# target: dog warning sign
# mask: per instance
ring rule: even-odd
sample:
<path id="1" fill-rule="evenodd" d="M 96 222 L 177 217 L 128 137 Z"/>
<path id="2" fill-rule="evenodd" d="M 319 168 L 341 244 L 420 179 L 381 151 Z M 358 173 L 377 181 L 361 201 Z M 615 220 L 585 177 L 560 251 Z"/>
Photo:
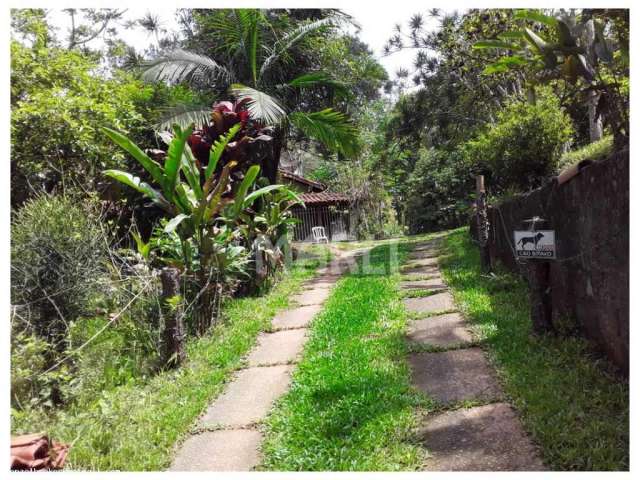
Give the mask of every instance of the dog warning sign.
<path id="1" fill-rule="evenodd" d="M 556 259 L 555 231 L 551 230 L 524 230 L 522 231 L 514 231 L 514 242 L 517 257 L 528 259 L 536 258 L 541 259 Z"/>

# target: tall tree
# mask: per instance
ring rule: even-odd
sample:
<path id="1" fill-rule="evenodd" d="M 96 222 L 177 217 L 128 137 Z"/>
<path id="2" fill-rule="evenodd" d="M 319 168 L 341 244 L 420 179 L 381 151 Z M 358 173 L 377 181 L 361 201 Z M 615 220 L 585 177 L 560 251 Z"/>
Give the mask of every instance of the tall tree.
<path id="1" fill-rule="evenodd" d="M 186 82 L 200 90 L 210 90 L 215 97 L 229 93 L 246 105 L 252 118 L 274 127 L 273 135 L 274 141 L 273 155 L 267 172 L 262 172 L 275 183 L 280 154 L 292 127 L 315 139 L 333 151 L 352 156 L 357 151 L 357 133 L 354 124 L 342 113 L 328 107 L 315 111 L 309 107 L 315 107 L 314 95 L 341 95 L 345 90 L 344 85 L 325 71 L 300 67 L 309 65 L 296 49 L 312 35 L 332 30 L 349 19 L 336 12 L 330 12 L 317 19 L 300 21 L 287 15 L 247 9 L 209 11 L 204 22 L 201 12 L 195 12 L 196 24 L 203 26 L 188 42 L 193 44 L 196 39 L 205 40 L 207 55 L 188 50 L 175 50 L 152 61 L 147 66 L 144 76 L 147 80 L 175 83 Z M 169 116 L 163 126 L 173 123 L 186 124 L 193 122 L 202 125 L 208 120 L 212 110 L 198 106 L 182 106 Z M 295 53 L 296 63 L 291 64 Z"/>
<path id="2" fill-rule="evenodd" d="M 628 43 L 629 19 L 627 10 L 604 9 L 590 10 L 580 10 L 561 11 L 519 10 L 515 16 L 522 21 L 517 30 L 477 42 L 474 47 L 482 50 L 493 49 L 506 50 L 508 53 L 486 67 L 485 73 L 499 73 L 527 68 L 529 81 L 537 83 L 547 83 L 558 80 L 566 82 L 572 87 L 574 100 L 583 98 L 588 110 L 590 141 L 598 141 L 602 135 L 601 114 L 611 128 L 617 147 L 628 145 L 628 84 L 629 70 Z M 540 25 L 548 27 L 541 33 Z"/>

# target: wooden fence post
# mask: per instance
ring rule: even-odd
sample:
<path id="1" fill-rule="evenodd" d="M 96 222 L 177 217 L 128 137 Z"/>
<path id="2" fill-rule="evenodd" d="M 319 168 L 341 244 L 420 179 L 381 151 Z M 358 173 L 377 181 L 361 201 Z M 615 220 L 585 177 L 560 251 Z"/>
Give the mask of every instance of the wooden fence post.
<path id="1" fill-rule="evenodd" d="M 174 367 L 178 366 L 185 360 L 183 314 L 181 294 L 180 293 L 180 275 L 178 269 L 166 267 L 162 269 L 160 277 L 162 286 L 162 309 L 164 320 L 164 329 L 163 334 L 165 347 L 164 356 L 165 361 L 169 366 Z"/>
<path id="2" fill-rule="evenodd" d="M 552 315 L 552 306 L 550 288 L 550 262 L 532 260 L 527 262 L 527 270 L 530 294 L 532 327 L 535 334 L 545 334 L 553 332 Z"/>
<path id="3" fill-rule="evenodd" d="M 554 329 L 552 319 L 551 273 L 551 262 L 541 259 L 531 259 L 526 262 L 526 270 L 530 293 L 531 313 L 530 314 L 534 333 L 539 335 L 553 333 Z M 522 221 L 523 228 L 534 232 L 538 229 L 542 229 L 547 228 L 547 221 L 538 217 Z"/>
<path id="4" fill-rule="evenodd" d="M 485 184 L 483 175 L 478 175 L 476 178 L 476 221 L 478 237 L 478 241 L 480 245 L 480 252 L 481 268 L 483 272 L 491 272 L 491 261 L 489 247 L 489 225 L 487 208 Z"/>

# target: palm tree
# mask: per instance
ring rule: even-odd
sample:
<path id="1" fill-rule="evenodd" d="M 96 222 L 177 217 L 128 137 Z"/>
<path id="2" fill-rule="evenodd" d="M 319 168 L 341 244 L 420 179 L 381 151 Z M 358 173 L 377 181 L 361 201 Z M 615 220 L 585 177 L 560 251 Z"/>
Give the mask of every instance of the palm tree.
<path id="1" fill-rule="evenodd" d="M 216 12 L 213 24 L 216 38 L 222 40 L 221 45 L 212 48 L 224 62 L 190 51 L 177 49 L 148 63 L 142 77 L 147 80 L 174 83 L 186 82 L 201 89 L 216 91 L 228 91 L 239 102 L 245 101 L 252 118 L 274 127 L 274 152 L 269 171 L 263 173 L 274 183 L 281 151 L 293 126 L 306 136 L 315 139 L 331 150 L 345 156 L 353 156 L 357 150 L 357 130 L 346 115 L 330 108 L 310 112 L 305 110 L 304 102 L 299 101 L 301 92 L 311 92 L 315 89 L 327 89 L 338 95 L 345 93 L 345 85 L 335 80 L 327 72 L 311 71 L 287 79 L 290 69 L 287 65 L 293 48 L 312 34 L 336 27 L 350 18 L 338 12 L 333 12 L 324 18 L 304 22 L 280 34 L 263 11 L 252 9 L 235 9 Z M 174 109 L 161 125 L 162 130 L 175 123 L 185 126 L 191 123 L 201 125 L 207 122 L 211 113 L 211 108 L 184 105 Z"/>

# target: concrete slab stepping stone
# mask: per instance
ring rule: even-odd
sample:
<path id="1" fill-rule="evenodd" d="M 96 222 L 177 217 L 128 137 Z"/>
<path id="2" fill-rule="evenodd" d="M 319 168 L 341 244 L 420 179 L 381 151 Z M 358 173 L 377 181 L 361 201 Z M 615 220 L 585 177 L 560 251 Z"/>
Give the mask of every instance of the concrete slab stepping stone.
<path id="1" fill-rule="evenodd" d="M 425 242 L 427 243 L 423 243 L 417 244 L 415 245 L 412 251 L 435 251 L 437 248 L 438 244 L 435 242 Z"/>
<path id="2" fill-rule="evenodd" d="M 423 442 L 431 457 L 425 464 L 425 470 L 432 471 L 540 471 L 546 469 L 539 457 L 536 448 L 523 430 L 520 421 L 511 407 L 505 402 L 471 408 L 449 411 L 427 418 L 425 424 L 420 433 Z"/>
<path id="3" fill-rule="evenodd" d="M 431 313 L 455 309 L 453 298 L 449 292 L 443 292 L 424 297 L 404 298 L 403 302 L 408 311 L 419 313 Z"/>
<path id="4" fill-rule="evenodd" d="M 430 290 L 443 289 L 448 288 L 444 281 L 442 277 L 436 276 L 431 278 L 420 280 L 409 280 L 400 282 L 400 287 L 403 289 L 425 289 Z"/>
<path id="5" fill-rule="evenodd" d="M 413 384 L 420 390 L 441 403 L 446 404 L 469 400 L 491 401 L 501 397 L 502 393 L 493 373 L 481 349 L 477 348 L 470 348 L 436 353 L 418 353 L 410 355 L 408 360 L 411 367 Z"/>
<path id="6" fill-rule="evenodd" d="M 407 337 L 413 342 L 438 346 L 450 346 L 472 341 L 473 337 L 466 327 L 464 318 L 458 313 L 451 313 L 413 321 L 409 326 Z"/>
<path id="7" fill-rule="evenodd" d="M 301 305 L 318 305 L 323 303 L 327 299 L 330 294 L 330 290 L 323 288 L 313 288 L 291 297 L 293 301 Z"/>
<path id="8" fill-rule="evenodd" d="M 413 251 L 409 253 L 407 258 L 411 260 L 425 259 L 430 258 L 437 258 L 437 253 L 436 251 L 426 250 L 419 250 L 417 251 Z"/>
<path id="9" fill-rule="evenodd" d="M 438 278 L 442 278 L 439 269 L 434 270 L 426 273 L 421 270 L 416 272 L 411 273 L 401 272 L 401 280 L 406 281 L 413 281 L 429 279 Z"/>
<path id="10" fill-rule="evenodd" d="M 274 401 L 287 391 L 290 381 L 293 365 L 278 365 L 267 367 L 257 367 L 240 370 L 234 380 L 228 384 L 224 393 L 213 402 L 199 422 L 200 427 L 245 427 L 260 421 L 266 416 Z"/>
<path id="11" fill-rule="evenodd" d="M 403 274 L 409 274 L 416 275 L 414 274 L 427 275 L 435 275 L 440 273 L 438 268 L 436 265 L 422 266 L 418 266 L 406 265 L 400 268 L 400 272 Z"/>
<path id="12" fill-rule="evenodd" d="M 236 430 L 221 430 L 201 433 L 188 438 L 181 447 L 170 468 L 171 471 L 250 471 L 261 462 L 259 448 L 262 441 L 262 435 L 259 431 L 244 429 Z"/>
<path id="13" fill-rule="evenodd" d="M 422 266 L 436 266 L 438 265 L 438 261 L 437 257 L 430 257 L 426 258 L 421 258 L 410 260 L 407 265 L 407 267 Z"/>
<path id="14" fill-rule="evenodd" d="M 306 329 L 294 329 L 292 330 L 283 330 L 272 333 L 260 334 L 258 337 L 258 342 L 257 347 L 253 349 L 248 358 L 249 367 L 254 366 L 282 364 L 295 361 L 297 357 L 300 353 L 306 340 Z"/>
<path id="15" fill-rule="evenodd" d="M 322 309 L 322 305 L 310 305 L 306 306 L 303 306 L 282 312 L 276 315 L 272 320 L 272 327 L 274 330 L 278 330 L 307 327 L 313 319 L 317 313 L 319 313 Z"/>
<path id="16" fill-rule="evenodd" d="M 335 283 L 343 276 L 341 275 L 337 275 L 327 274 L 318 278 L 318 281 L 325 282 L 329 282 L 335 285 Z"/>
<path id="17" fill-rule="evenodd" d="M 335 281 L 327 280 L 321 277 L 322 278 L 315 279 L 307 282 L 303 284 L 305 288 L 324 289 L 330 289 L 335 285 Z"/>

